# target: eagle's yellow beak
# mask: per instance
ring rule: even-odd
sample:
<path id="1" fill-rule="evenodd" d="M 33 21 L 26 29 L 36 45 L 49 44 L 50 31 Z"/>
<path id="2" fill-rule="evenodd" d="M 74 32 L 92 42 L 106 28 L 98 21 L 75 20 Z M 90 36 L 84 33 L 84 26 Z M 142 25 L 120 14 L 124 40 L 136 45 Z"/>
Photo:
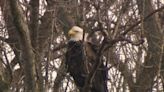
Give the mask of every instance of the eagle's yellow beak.
<path id="1" fill-rule="evenodd" d="M 75 31 L 71 30 L 69 30 L 68 34 L 69 36 L 73 36 L 77 33 Z"/>

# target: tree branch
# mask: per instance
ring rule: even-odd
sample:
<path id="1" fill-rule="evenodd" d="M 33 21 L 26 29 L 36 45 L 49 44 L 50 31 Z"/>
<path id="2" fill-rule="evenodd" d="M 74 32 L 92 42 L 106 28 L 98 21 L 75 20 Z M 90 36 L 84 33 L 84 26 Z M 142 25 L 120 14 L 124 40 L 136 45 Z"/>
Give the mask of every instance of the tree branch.
<path id="1" fill-rule="evenodd" d="M 145 21 L 153 15 L 158 12 L 164 9 L 164 6 L 162 6 L 162 7 L 156 10 L 155 10 L 151 13 L 146 16 L 143 20 L 144 21 Z M 122 33 L 121 35 L 125 35 L 135 27 L 143 21 L 141 20 L 137 22 L 129 28 Z"/>
<path id="2" fill-rule="evenodd" d="M 9 2 L 11 13 L 13 17 L 13 23 L 17 30 L 19 38 L 21 49 L 21 53 L 22 57 L 21 58 L 23 62 L 24 68 L 25 72 L 24 70 L 25 76 L 25 92 L 35 92 L 35 76 L 34 78 L 35 71 L 34 64 L 35 58 L 34 60 L 34 55 L 32 47 L 31 42 L 29 31 L 29 29 L 27 23 L 25 22 L 25 18 L 21 9 L 19 5 L 18 6 L 18 1 L 16 0 L 9 0 Z"/>
<path id="3" fill-rule="evenodd" d="M 4 42 L 7 42 L 7 39 L 4 37 L 0 36 L 0 40 Z"/>

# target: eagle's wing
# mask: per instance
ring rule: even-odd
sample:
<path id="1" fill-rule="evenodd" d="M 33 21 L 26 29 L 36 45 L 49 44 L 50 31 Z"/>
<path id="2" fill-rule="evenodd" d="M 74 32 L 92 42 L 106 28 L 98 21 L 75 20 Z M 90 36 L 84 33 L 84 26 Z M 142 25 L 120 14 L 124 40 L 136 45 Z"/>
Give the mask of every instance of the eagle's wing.
<path id="1" fill-rule="evenodd" d="M 84 86 L 85 78 L 86 73 L 84 69 L 85 69 L 84 66 L 85 57 L 84 54 L 83 46 L 82 42 L 78 41 L 69 41 L 68 44 L 66 55 L 66 64 L 68 68 L 68 71 L 73 78 L 75 82 L 75 83 L 78 87 L 82 87 Z"/>
<path id="2" fill-rule="evenodd" d="M 84 44 L 80 41 L 69 41 L 68 44 L 68 46 L 66 54 L 66 64 L 68 67 L 68 71 L 73 78 L 75 82 L 76 85 L 81 88 L 84 87 L 85 83 L 85 81 L 87 77 L 86 75 L 90 74 L 91 70 L 92 70 L 94 65 L 96 62 L 98 47 L 90 42 L 84 42 Z M 103 76 L 106 76 L 106 72 L 104 72 L 105 64 L 104 66 L 103 61 L 101 65 L 95 75 L 92 82 L 91 92 L 107 92 L 106 89 L 105 77 Z"/>

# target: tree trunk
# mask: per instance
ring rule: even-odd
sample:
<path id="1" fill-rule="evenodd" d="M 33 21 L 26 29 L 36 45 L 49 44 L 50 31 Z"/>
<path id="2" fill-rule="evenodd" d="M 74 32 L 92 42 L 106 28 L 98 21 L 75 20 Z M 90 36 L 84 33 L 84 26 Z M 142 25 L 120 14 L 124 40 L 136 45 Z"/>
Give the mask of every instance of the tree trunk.
<path id="1" fill-rule="evenodd" d="M 162 37 L 155 15 L 152 15 L 151 17 L 146 20 L 143 24 L 144 28 L 144 33 L 147 39 L 148 46 L 147 55 L 145 59 L 144 66 L 145 67 L 142 67 L 140 71 L 141 71 L 136 81 L 136 88 L 135 92 L 147 92 L 152 91 L 153 83 L 154 83 L 154 79 L 158 74 L 160 62 L 162 60 L 160 60 L 162 48 L 162 40 L 161 42 Z M 141 16 L 145 17 L 153 11 L 151 0 L 137 0 L 137 3 L 139 8 L 139 12 Z M 133 92 L 132 90 L 131 92 Z"/>
<path id="2" fill-rule="evenodd" d="M 37 92 L 44 92 L 44 86 L 43 82 L 44 80 L 42 72 L 41 57 L 39 53 L 38 42 L 39 39 L 38 39 L 39 19 L 39 1 L 41 0 L 31 0 L 29 4 L 30 4 L 31 8 L 30 6 L 30 26 L 29 24 L 30 34 L 32 47 L 34 48 L 36 54 L 35 55 L 35 62 L 36 60 L 35 65 L 37 79 L 36 82 L 37 87 L 36 85 L 37 89 L 36 88 Z"/>
<path id="3" fill-rule="evenodd" d="M 13 23 L 15 26 L 18 33 L 19 39 L 21 50 L 21 58 L 23 62 L 24 69 L 25 79 L 25 92 L 35 92 L 35 78 L 34 76 L 35 72 L 34 63 L 35 61 L 33 49 L 31 43 L 31 41 L 29 31 L 28 25 L 26 23 L 21 9 L 19 5 L 18 7 L 18 1 L 14 0 L 9 0 L 11 13 L 13 17 Z"/>

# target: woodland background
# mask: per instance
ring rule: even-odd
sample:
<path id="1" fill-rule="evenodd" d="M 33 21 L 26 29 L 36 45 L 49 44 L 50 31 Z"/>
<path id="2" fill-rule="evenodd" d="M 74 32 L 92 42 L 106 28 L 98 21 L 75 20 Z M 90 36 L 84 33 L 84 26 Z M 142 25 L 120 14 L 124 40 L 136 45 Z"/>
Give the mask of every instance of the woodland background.
<path id="1" fill-rule="evenodd" d="M 108 71 L 108 79 L 107 83 L 109 92 L 164 92 L 164 2 L 161 0 L 0 0 L 0 92 L 79 92 L 72 78 L 66 71 L 64 62 L 65 58 L 66 46 L 68 40 L 67 31 L 74 25 L 79 25 L 87 32 L 92 35 L 92 39 L 94 39 L 96 44 L 102 44 L 102 40 L 107 37 L 110 43 L 105 44 L 107 47 L 103 54 Z"/>

